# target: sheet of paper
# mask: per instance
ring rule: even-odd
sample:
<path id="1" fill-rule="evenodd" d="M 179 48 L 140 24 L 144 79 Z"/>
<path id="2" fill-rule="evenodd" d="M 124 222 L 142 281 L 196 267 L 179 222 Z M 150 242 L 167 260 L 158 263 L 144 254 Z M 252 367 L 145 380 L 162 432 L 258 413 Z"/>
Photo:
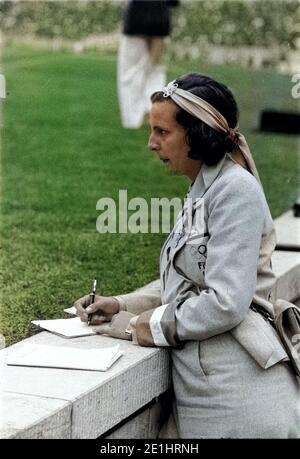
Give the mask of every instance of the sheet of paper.
<path id="1" fill-rule="evenodd" d="M 92 327 L 87 325 L 87 323 L 81 321 L 79 317 L 62 319 L 42 320 L 36 320 L 32 321 L 32 323 L 48 331 L 58 334 L 67 338 L 72 338 L 76 337 L 92 335 L 97 334 L 93 331 Z"/>
<path id="2" fill-rule="evenodd" d="M 73 347 L 56 346 L 28 343 L 23 345 L 20 349 L 8 356 L 6 360 L 6 365 L 56 368 L 75 369 L 97 371 L 107 371 L 111 366 L 124 353 L 119 350 L 119 345 L 111 347 L 98 349 L 94 348 L 90 349 L 81 349 Z"/>
<path id="3" fill-rule="evenodd" d="M 66 308 L 64 310 L 65 313 L 72 315 L 76 315 L 76 309 L 73 305 L 72 307 Z"/>

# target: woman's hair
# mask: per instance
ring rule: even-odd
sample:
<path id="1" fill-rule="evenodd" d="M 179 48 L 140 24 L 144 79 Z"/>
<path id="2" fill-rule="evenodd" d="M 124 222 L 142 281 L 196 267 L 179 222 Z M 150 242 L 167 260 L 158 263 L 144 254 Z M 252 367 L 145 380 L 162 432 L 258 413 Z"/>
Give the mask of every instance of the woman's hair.
<path id="1" fill-rule="evenodd" d="M 176 121 L 185 128 L 186 134 L 186 141 L 190 148 L 188 157 L 192 159 L 199 159 L 205 164 L 211 166 L 215 165 L 224 157 L 227 152 L 231 152 L 235 146 L 235 142 L 226 133 L 216 131 L 199 119 L 179 107 L 176 116 Z M 232 128 L 236 127 L 238 120 L 238 108 L 232 92 L 224 85 L 207 76 L 196 73 L 190 73 L 181 77 L 175 81 L 181 89 L 188 91 L 205 100 L 220 112 L 227 121 L 228 125 Z M 154 93 L 151 97 L 152 103 L 168 101 L 171 97 L 165 98 L 162 91 Z"/>

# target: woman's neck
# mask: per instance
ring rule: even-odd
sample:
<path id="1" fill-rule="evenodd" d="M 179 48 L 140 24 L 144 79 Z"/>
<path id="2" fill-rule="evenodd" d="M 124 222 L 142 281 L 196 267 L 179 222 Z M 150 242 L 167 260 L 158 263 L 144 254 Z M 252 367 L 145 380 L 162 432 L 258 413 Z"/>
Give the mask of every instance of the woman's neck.
<path id="1" fill-rule="evenodd" d="M 247 170 L 249 170 L 247 163 L 243 155 L 239 150 L 235 150 L 235 151 L 230 153 L 229 155 L 233 160 L 234 161 L 240 165 Z"/>

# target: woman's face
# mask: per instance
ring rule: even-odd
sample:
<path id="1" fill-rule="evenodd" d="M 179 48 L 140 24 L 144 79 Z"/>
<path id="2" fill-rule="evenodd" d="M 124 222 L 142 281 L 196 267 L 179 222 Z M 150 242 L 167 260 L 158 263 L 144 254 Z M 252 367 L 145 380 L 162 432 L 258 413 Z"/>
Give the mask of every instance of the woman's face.
<path id="1" fill-rule="evenodd" d="M 161 160 L 166 164 L 168 170 L 180 175 L 186 175 L 193 181 L 201 168 L 201 161 L 188 158 L 189 147 L 186 142 L 185 135 L 185 129 L 176 120 L 177 107 L 174 102 L 169 100 L 161 102 L 153 102 L 150 114 L 150 123 L 151 133 L 149 139 L 148 145 L 151 150 L 156 152 Z"/>

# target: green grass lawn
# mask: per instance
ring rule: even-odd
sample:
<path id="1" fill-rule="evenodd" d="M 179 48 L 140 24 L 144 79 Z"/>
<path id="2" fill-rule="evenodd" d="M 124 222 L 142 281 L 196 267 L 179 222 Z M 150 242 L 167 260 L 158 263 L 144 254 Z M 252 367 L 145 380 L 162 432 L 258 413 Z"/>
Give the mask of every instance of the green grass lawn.
<path id="1" fill-rule="evenodd" d="M 75 299 L 89 292 L 91 278 L 96 276 L 101 285 L 99 293 L 109 295 L 129 291 L 157 277 L 159 273 L 158 256 L 166 234 L 98 234 L 95 227 L 97 216 L 96 203 L 99 198 L 109 196 L 117 199 L 119 189 L 128 189 L 128 197 L 184 197 L 188 182 L 184 177 L 166 176 L 163 165 L 146 149 L 148 127 L 136 131 L 123 129 L 120 124 L 116 91 L 116 59 L 114 55 L 102 55 L 98 53 L 75 55 L 68 52 L 51 52 L 30 47 L 6 47 L 4 58 L 4 71 L 7 81 L 8 96 L 5 102 L 2 135 L 1 281 L 0 329 L 8 345 L 34 333 L 30 320 L 63 317 L 62 309 L 71 305 Z M 272 71 L 256 72 L 242 69 L 237 66 L 216 67 L 188 62 L 174 62 L 168 66 L 170 79 L 194 69 L 209 74 L 227 84 L 233 89 L 240 106 L 241 119 L 240 125 L 252 148 L 273 216 L 277 216 L 290 207 L 297 195 L 299 167 L 296 137 L 255 132 L 260 110 L 266 107 L 295 110 L 296 102 L 291 99 L 290 77 L 278 75 Z"/>

